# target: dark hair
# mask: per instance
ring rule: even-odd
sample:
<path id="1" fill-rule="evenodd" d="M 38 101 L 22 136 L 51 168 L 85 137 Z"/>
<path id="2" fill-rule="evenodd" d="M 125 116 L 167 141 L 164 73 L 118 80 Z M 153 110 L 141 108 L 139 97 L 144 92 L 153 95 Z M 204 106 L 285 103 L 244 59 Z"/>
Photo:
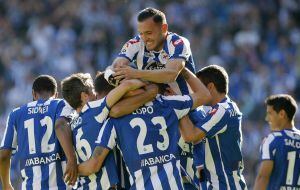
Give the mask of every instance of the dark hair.
<path id="1" fill-rule="evenodd" d="M 272 95 L 266 98 L 265 103 L 266 105 L 271 106 L 272 106 L 276 113 L 281 112 L 279 111 L 284 110 L 286 113 L 289 120 L 291 121 L 294 119 L 296 111 L 297 111 L 297 104 L 293 97 L 287 94 L 279 94 L 275 95 Z"/>
<path id="2" fill-rule="evenodd" d="M 223 67 L 216 65 L 211 65 L 206 67 L 205 67 L 200 70 L 196 73 L 196 75 L 204 84 L 206 87 L 211 81 L 215 86 L 216 88 L 219 93 L 223 93 L 227 94 L 228 92 L 228 83 L 229 83 L 228 79 L 228 75 L 226 71 Z"/>
<path id="3" fill-rule="evenodd" d="M 95 89 L 96 93 L 100 94 L 102 93 L 106 93 L 106 94 L 110 92 L 113 88 L 114 90 L 114 86 L 110 85 L 104 77 L 104 72 L 97 72 L 94 82 Z"/>
<path id="4" fill-rule="evenodd" d="M 61 85 L 62 91 L 62 95 L 65 100 L 70 104 L 70 106 L 76 109 L 82 105 L 81 97 L 81 93 L 84 92 L 89 93 L 89 89 L 92 87 L 93 87 L 92 79 L 90 75 L 91 74 L 77 73 L 76 74 L 72 74 L 72 75 L 62 80 Z"/>
<path id="5" fill-rule="evenodd" d="M 57 83 L 54 77 L 53 77 L 49 75 L 41 75 L 36 78 L 35 79 L 32 86 L 32 90 L 36 93 L 40 93 L 47 92 L 51 93 L 53 96 L 57 91 Z"/>
<path id="6" fill-rule="evenodd" d="M 164 13 L 154 8 L 150 7 L 149 7 L 147 8 L 146 8 L 139 12 L 138 16 L 137 18 L 138 22 L 142 22 L 147 19 L 152 17 L 154 22 L 157 23 L 161 23 L 159 24 L 166 23 L 166 17 Z"/>

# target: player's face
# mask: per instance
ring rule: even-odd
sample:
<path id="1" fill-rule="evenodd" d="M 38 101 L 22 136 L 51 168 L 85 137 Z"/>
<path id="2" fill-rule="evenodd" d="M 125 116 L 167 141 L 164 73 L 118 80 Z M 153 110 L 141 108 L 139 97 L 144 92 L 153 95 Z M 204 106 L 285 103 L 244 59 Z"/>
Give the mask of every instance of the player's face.
<path id="1" fill-rule="evenodd" d="M 273 108 L 273 106 L 271 106 L 267 105 L 266 116 L 265 120 L 269 123 L 271 130 L 278 130 L 280 123 L 280 118 L 279 113 L 276 112 Z"/>
<path id="2" fill-rule="evenodd" d="M 164 44 L 165 37 L 167 30 L 167 25 L 165 24 L 154 23 L 153 18 L 149 18 L 141 22 L 138 22 L 138 31 L 140 35 L 140 36 L 144 42 L 147 49 L 147 50 L 152 51 L 152 50 L 156 51 L 160 51 L 163 47 L 163 42 Z"/>

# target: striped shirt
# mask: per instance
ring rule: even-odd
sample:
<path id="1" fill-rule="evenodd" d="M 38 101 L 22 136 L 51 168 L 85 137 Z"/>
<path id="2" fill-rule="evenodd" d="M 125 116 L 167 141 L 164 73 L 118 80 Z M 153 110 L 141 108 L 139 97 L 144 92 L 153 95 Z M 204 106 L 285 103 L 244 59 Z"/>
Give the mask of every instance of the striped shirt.
<path id="1" fill-rule="evenodd" d="M 129 40 L 123 47 L 121 51 L 118 56 L 123 57 L 134 63 L 138 69 L 143 70 L 152 70 L 164 68 L 166 63 L 170 59 L 183 59 L 185 62 L 185 67 L 194 73 L 195 73 L 195 67 L 190 46 L 190 42 L 185 38 L 174 33 L 168 32 L 164 45 L 162 50 L 158 52 L 152 51 L 148 51 L 145 46 L 145 44 L 141 38 L 137 36 Z M 179 75 L 174 83 L 168 84 L 174 89 L 180 89 L 180 91 L 176 91 L 176 93 L 189 94 L 188 87 L 186 82 L 183 77 Z"/>
<path id="2" fill-rule="evenodd" d="M 83 108 L 77 117 L 71 122 L 71 126 L 73 134 L 73 139 L 79 163 L 81 163 L 87 160 L 91 157 L 93 151 L 96 145 L 95 142 L 102 126 L 104 122 L 107 118 L 109 113 L 109 109 L 106 103 L 106 99 L 104 98 L 99 100 L 95 101 L 88 102 Z M 102 169 L 98 172 L 87 177 L 80 177 L 79 180 L 78 189 L 85 189 L 94 190 L 109 189 L 112 185 L 116 185 L 118 182 L 118 176 L 113 151 L 107 157 L 103 165 Z"/>
<path id="3" fill-rule="evenodd" d="M 101 130 L 97 141 L 98 145 L 110 149 L 118 146 L 122 154 L 130 176 L 131 189 L 176 189 L 183 189 L 180 168 L 179 156 L 180 152 L 176 143 L 179 136 L 179 119 L 188 113 L 193 105 L 190 95 L 180 96 L 164 96 L 158 95 L 154 101 L 146 104 L 135 111 L 133 113 L 118 119 L 109 119 Z"/>
<path id="4" fill-rule="evenodd" d="M 206 133 L 205 148 L 205 172 L 208 182 L 208 189 L 247 189 L 245 181 L 242 172 L 244 167 L 241 149 L 242 139 L 241 123 L 242 119 L 242 114 L 235 103 L 227 97 L 211 108 L 204 120 L 203 120 L 195 125 Z"/>
<path id="5" fill-rule="evenodd" d="M 63 180 L 63 173 L 66 167 L 65 156 L 54 132 L 54 127 L 55 121 L 60 117 L 70 115 L 72 108 L 66 105 L 64 101 L 60 99 L 49 99 L 45 101 L 43 100 L 34 101 L 13 110 L 8 117 L 4 137 L 1 143 L 1 149 L 6 149 L 17 150 L 16 156 L 20 162 L 21 173 L 23 181 L 22 186 L 22 190 L 29 189 L 37 190 L 41 189 L 45 190 L 49 189 L 70 189 L 65 184 Z"/>
<path id="6" fill-rule="evenodd" d="M 273 132 L 266 137 L 263 142 L 261 148 L 261 160 L 272 160 L 274 163 L 272 172 L 267 189 L 269 190 L 274 189 L 300 189 L 300 131 L 295 128 L 289 129 L 278 131 Z"/>

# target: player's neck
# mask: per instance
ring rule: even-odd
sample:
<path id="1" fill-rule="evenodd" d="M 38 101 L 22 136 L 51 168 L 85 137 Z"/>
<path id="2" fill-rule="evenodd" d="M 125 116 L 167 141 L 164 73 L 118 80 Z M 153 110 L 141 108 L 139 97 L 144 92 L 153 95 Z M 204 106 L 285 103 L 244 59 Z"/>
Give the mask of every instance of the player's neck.
<path id="1" fill-rule="evenodd" d="M 288 121 L 284 121 L 286 122 L 283 122 L 280 128 L 282 129 L 280 130 L 289 129 L 293 129 L 294 128 L 294 124 L 292 120 L 292 122 Z"/>
<path id="2" fill-rule="evenodd" d="M 221 102 L 226 96 L 226 94 L 224 93 L 214 93 L 216 94 L 212 94 L 213 99 L 212 100 L 212 106 L 213 106 Z"/>

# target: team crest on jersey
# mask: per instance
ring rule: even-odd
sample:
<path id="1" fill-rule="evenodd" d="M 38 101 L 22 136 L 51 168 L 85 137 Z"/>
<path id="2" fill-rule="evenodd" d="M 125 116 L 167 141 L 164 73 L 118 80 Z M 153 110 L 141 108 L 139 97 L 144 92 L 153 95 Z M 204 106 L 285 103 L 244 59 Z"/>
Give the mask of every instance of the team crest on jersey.
<path id="1" fill-rule="evenodd" d="M 209 113 L 210 115 L 214 115 L 217 111 L 216 107 L 215 109 L 214 107 Z"/>
<path id="2" fill-rule="evenodd" d="M 183 40 L 180 38 L 176 40 L 177 41 L 172 42 L 174 46 L 176 46 L 182 44 L 183 44 Z"/>
<path id="3" fill-rule="evenodd" d="M 161 57 L 164 59 L 169 59 L 169 55 L 164 51 L 161 53 Z"/>
<path id="4" fill-rule="evenodd" d="M 154 70 L 161 69 L 165 68 L 165 65 L 159 62 L 151 62 L 153 63 L 149 63 L 145 68 L 147 70 Z"/>
<path id="5" fill-rule="evenodd" d="M 140 41 L 137 39 L 132 39 L 128 41 L 128 43 L 133 44 L 137 43 L 138 42 Z"/>

